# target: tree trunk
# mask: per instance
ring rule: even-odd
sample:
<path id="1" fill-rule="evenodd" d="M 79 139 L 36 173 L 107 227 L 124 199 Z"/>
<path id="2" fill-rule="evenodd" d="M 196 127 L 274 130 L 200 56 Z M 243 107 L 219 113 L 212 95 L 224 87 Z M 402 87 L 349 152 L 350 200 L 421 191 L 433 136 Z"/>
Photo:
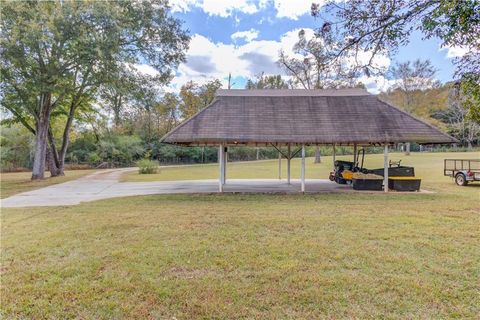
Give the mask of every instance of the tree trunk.
<path id="1" fill-rule="evenodd" d="M 58 175 L 64 176 L 64 169 L 66 153 L 68 148 L 69 142 L 69 135 L 74 118 L 76 107 L 78 105 L 78 101 L 72 101 L 70 108 L 68 117 L 65 126 L 62 138 L 62 146 L 58 155 Z"/>
<path id="2" fill-rule="evenodd" d="M 50 146 L 47 143 L 46 158 L 46 163 L 47 167 L 50 172 L 51 177 L 54 177 L 60 175 L 58 174 L 59 172 L 58 167 L 53 154 Z"/>
<path id="3" fill-rule="evenodd" d="M 406 156 L 410 155 L 410 143 L 406 143 L 405 146 L 405 155 L 408 155 Z"/>
<path id="4" fill-rule="evenodd" d="M 56 148 L 55 141 L 53 134 L 49 128 L 48 135 L 47 156 L 47 162 L 48 168 L 51 174 L 51 177 L 62 176 L 64 175 L 62 170 L 60 170 L 60 163 L 58 153 Z"/>
<path id="5" fill-rule="evenodd" d="M 47 130 L 47 124 L 44 122 L 48 121 L 43 119 L 37 123 L 37 134 L 35 138 L 34 160 L 33 165 L 32 171 L 32 175 L 31 180 L 39 180 L 44 179 L 45 163 L 46 158 Z"/>
<path id="6" fill-rule="evenodd" d="M 315 159 L 314 163 L 321 163 L 321 154 L 320 147 L 318 146 L 316 146 L 315 153 Z"/>
<path id="7" fill-rule="evenodd" d="M 40 106 L 36 126 L 35 148 L 34 155 L 34 160 L 31 180 L 37 180 L 44 179 L 47 141 L 49 124 L 51 108 L 51 93 L 42 93 L 40 97 Z"/>
<path id="8" fill-rule="evenodd" d="M 256 151 L 256 160 L 259 160 L 260 158 L 260 150 L 257 146 Z"/>
<path id="9" fill-rule="evenodd" d="M 59 153 L 57 150 L 54 137 L 50 129 L 48 132 L 49 153 L 47 158 L 50 172 L 52 177 L 65 175 L 64 171 L 65 159 L 69 143 L 69 135 L 71 127 L 73 122 L 76 106 L 76 102 L 72 102 L 71 104 L 69 113 L 62 137 L 62 145 Z"/>
<path id="10" fill-rule="evenodd" d="M 112 107 L 114 115 L 114 128 L 119 129 L 121 126 L 122 118 L 121 120 L 122 102 L 122 96 L 120 93 L 119 95 L 115 95 L 113 98 L 113 107 Z"/>

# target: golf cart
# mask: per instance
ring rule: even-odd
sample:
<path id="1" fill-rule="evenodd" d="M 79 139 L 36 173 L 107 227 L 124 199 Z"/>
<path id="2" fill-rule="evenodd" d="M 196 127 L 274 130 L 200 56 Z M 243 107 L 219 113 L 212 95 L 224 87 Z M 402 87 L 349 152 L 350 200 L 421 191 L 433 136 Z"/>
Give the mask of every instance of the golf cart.
<path id="1" fill-rule="evenodd" d="M 358 152 L 356 156 L 356 162 L 344 161 L 340 160 L 336 160 L 334 164 L 334 171 L 330 172 L 329 179 L 339 184 L 351 184 L 352 177 L 348 176 L 343 173 L 347 172 L 351 173 L 358 172 L 363 172 L 367 170 L 363 168 L 365 153 L 365 149 L 361 148 Z M 361 163 L 358 162 L 361 154 Z"/>

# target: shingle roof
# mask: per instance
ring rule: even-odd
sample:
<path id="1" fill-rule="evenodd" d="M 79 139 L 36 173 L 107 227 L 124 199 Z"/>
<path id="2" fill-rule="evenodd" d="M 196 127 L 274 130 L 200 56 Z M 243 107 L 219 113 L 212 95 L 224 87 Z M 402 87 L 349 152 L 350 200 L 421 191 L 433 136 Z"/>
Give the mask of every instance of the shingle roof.
<path id="1" fill-rule="evenodd" d="M 429 143 L 452 143 L 457 141 L 434 127 L 380 100 L 377 96 L 368 94 L 365 90 L 352 89 L 342 90 L 219 90 L 213 103 L 174 129 L 162 138 L 163 142 L 187 145 L 250 144 L 333 144 L 369 144 L 406 142 Z"/>

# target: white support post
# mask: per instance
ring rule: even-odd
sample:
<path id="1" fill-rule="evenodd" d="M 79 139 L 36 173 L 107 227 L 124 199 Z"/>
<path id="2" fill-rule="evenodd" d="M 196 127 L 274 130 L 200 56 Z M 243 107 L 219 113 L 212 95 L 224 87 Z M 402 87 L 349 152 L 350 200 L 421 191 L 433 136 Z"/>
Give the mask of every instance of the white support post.
<path id="1" fill-rule="evenodd" d="M 335 169 L 336 153 L 336 146 L 334 142 L 333 147 L 333 169 Z"/>
<path id="2" fill-rule="evenodd" d="M 278 156 L 279 163 L 278 176 L 279 180 L 281 180 L 281 175 L 282 171 L 281 170 L 282 160 L 282 156 L 280 152 L 279 151 Z"/>
<path id="3" fill-rule="evenodd" d="M 356 165 L 357 159 L 357 145 L 355 142 L 354 147 L 353 151 L 354 150 L 353 152 L 354 154 L 353 160 L 355 166 Z"/>
<path id="4" fill-rule="evenodd" d="M 223 184 L 226 184 L 226 177 L 227 167 L 228 157 L 227 148 L 225 145 L 223 148 L 224 154 L 223 159 L 224 163 L 223 170 Z"/>
<path id="5" fill-rule="evenodd" d="M 301 191 L 302 193 L 305 192 L 305 147 L 302 143 L 301 156 L 302 156 L 301 163 Z"/>
<path id="6" fill-rule="evenodd" d="M 287 183 L 290 184 L 291 182 L 291 148 L 290 144 L 288 144 L 288 148 L 287 167 Z"/>
<path id="7" fill-rule="evenodd" d="M 388 144 L 385 144 L 384 149 L 384 191 L 387 192 L 388 192 Z"/>
<path id="8" fill-rule="evenodd" d="M 223 183 L 224 179 L 223 178 L 224 172 L 224 168 L 223 168 L 225 163 L 223 159 L 224 157 L 224 148 L 222 144 L 220 144 L 219 147 L 218 153 L 219 171 L 219 192 L 223 192 Z"/>

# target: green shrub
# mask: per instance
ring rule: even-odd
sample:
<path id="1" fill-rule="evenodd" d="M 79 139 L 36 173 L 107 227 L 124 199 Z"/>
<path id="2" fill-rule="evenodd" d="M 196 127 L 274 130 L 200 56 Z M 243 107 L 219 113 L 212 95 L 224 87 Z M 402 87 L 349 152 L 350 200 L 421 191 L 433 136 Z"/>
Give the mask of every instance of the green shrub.
<path id="1" fill-rule="evenodd" d="M 138 160 L 137 164 L 139 168 L 139 174 L 153 174 L 158 172 L 158 162 L 156 161 L 151 160 L 147 159 L 143 159 L 139 161 Z"/>
<path id="2" fill-rule="evenodd" d="M 99 142 L 95 151 L 103 161 L 108 162 L 116 166 L 127 166 L 144 157 L 145 149 L 142 145 L 142 141 L 139 136 L 116 135 L 110 135 L 105 137 Z"/>
<path id="3" fill-rule="evenodd" d="M 96 152 L 92 151 L 93 152 L 88 153 L 88 162 L 95 164 L 101 162 L 102 159 L 101 158 Z"/>

